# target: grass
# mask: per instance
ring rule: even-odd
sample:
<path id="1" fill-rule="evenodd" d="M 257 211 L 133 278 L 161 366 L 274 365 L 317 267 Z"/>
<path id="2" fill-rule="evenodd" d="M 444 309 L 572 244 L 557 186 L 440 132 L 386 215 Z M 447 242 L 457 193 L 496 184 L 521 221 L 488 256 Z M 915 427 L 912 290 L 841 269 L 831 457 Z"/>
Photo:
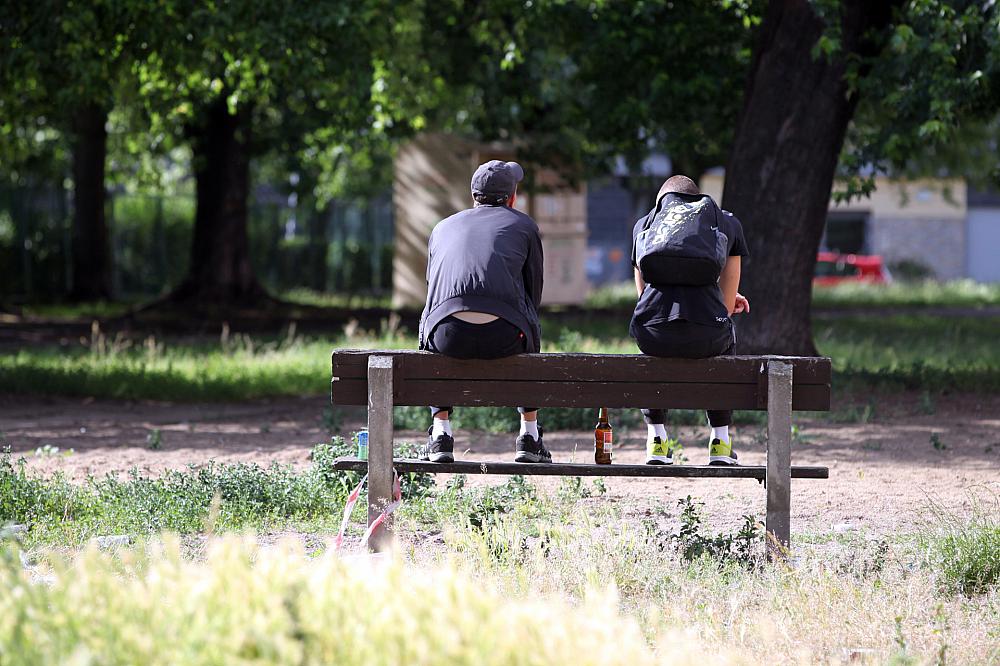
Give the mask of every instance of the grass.
<path id="1" fill-rule="evenodd" d="M 1000 284 L 977 283 L 971 280 L 959 280 L 944 282 L 927 280 L 923 281 L 899 281 L 886 285 L 879 285 L 864 283 L 845 283 L 833 286 L 814 286 L 813 291 L 813 306 L 817 308 L 844 309 L 899 308 L 976 308 L 1000 305 Z M 587 298 L 586 307 L 593 309 L 632 310 L 636 302 L 635 288 L 631 281 L 595 289 Z"/>
<path id="2" fill-rule="evenodd" d="M 944 282 L 928 280 L 916 282 L 899 281 L 886 285 L 876 285 L 860 283 L 846 283 L 834 286 L 815 287 L 813 291 L 813 306 L 819 308 L 974 308 L 1000 305 L 1000 284 L 988 284 L 967 280 L 959 280 Z"/>
<path id="3" fill-rule="evenodd" d="M 440 543 L 412 537 L 413 512 L 401 517 L 400 549 L 386 561 L 305 550 L 299 540 L 262 547 L 254 536 L 212 536 L 193 552 L 173 537 L 154 538 L 102 552 L 92 546 L 82 551 L 19 550 L 16 542 L 0 547 L 0 640 L 4 663 L 198 664 L 244 662 L 263 664 L 618 664 L 895 663 L 995 663 L 1000 656 L 999 604 L 995 580 L 984 592 L 955 593 L 932 560 L 913 561 L 910 549 L 876 544 L 806 546 L 795 552 L 794 566 L 770 566 L 760 560 L 760 536 L 750 536 L 749 552 L 717 545 L 727 541 L 691 518 L 690 500 L 675 512 L 658 508 L 651 519 L 636 521 L 611 503 L 588 500 L 579 491 L 542 495 L 517 478 L 489 489 L 447 488 L 434 502 L 444 529 Z"/>
<path id="4" fill-rule="evenodd" d="M 182 341 L 109 339 L 96 329 L 90 339 L 63 347 L 27 347 L 0 356 L 0 393 L 206 402 L 243 400 L 280 396 L 325 395 L 329 389 L 329 354 L 334 348 L 416 348 L 416 341 L 410 333 L 388 327 L 381 331 L 360 331 L 350 327 L 341 335 L 328 338 L 307 338 L 291 334 L 274 338 L 254 338 L 238 333 L 216 340 Z M 1000 390 L 1000 347 L 995 343 L 1000 317 L 936 317 L 916 312 L 879 318 L 818 316 L 814 320 L 814 335 L 820 351 L 834 359 L 834 391 L 920 389 L 926 397 L 921 404 L 932 409 L 932 394 L 943 391 L 994 392 Z M 607 353 L 638 353 L 627 333 L 627 322 L 582 316 L 543 321 L 543 351 L 577 351 Z M 456 426 L 484 430 L 508 429 L 515 421 L 508 409 L 498 408 L 458 409 Z M 585 428 L 594 425 L 591 410 L 546 409 L 546 425 L 550 428 Z M 427 416 L 423 407 L 397 408 L 397 426 L 422 429 Z M 702 413 L 678 410 L 669 413 L 673 425 L 704 423 Z M 634 410 L 618 413 L 620 425 L 636 425 L 640 418 Z M 759 413 L 737 413 L 739 423 L 758 422 Z"/>
<path id="5" fill-rule="evenodd" d="M 991 500 L 977 495 L 972 498 L 973 510 L 965 517 L 958 517 L 938 507 L 932 507 L 932 514 L 935 519 L 934 525 L 921 535 L 920 542 L 925 553 L 928 566 L 940 571 L 943 580 L 951 590 L 967 594 L 984 593 L 1000 585 L 1000 498 L 995 497 Z"/>
<path id="6" fill-rule="evenodd" d="M 1000 317 L 940 317 L 915 313 L 877 318 L 853 317 L 814 318 L 814 338 L 820 352 L 833 358 L 835 384 L 878 386 L 932 391 L 955 390 L 975 392 L 994 392 L 1000 390 L 1000 347 L 994 339 L 1000 327 Z"/>
<path id="7" fill-rule="evenodd" d="M 210 522 L 216 529 L 262 529 L 311 521 L 324 522 L 335 518 L 346 497 L 360 479 L 358 474 L 333 470 L 334 458 L 354 451 L 338 437 L 312 448 L 310 465 L 304 471 L 275 463 L 266 468 L 255 464 L 209 464 L 202 467 L 168 471 L 159 477 L 148 477 L 133 469 L 124 479 L 117 476 L 91 477 L 81 484 L 72 483 L 58 475 L 48 478 L 27 471 L 23 460 L 14 460 L 9 453 L 0 454 L 0 525 L 7 523 L 26 525 L 30 542 L 43 541 L 78 544 L 98 535 L 146 535 L 165 530 L 187 533 L 200 532 Z M 402 479 L 404 495 L 411 500 L 426 493 L 431 482 L 427 475 L 408 474 Z"/>

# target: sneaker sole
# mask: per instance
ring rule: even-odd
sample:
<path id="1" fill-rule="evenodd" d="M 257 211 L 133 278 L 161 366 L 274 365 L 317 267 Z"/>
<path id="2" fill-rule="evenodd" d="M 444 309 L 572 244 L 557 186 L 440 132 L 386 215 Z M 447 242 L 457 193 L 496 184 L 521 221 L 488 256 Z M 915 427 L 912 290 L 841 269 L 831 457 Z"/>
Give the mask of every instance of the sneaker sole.
<path id="1" fill-rule="evenodd" d="M 674 463 L 672 457 L 664 456 L 648 456 L 646 460 L 645 464 L 650 465 L 670 465 Z"/>
<path id="2" fill-rule="evenodd" d="M 429 462 L 442 463 L 454 462 L 454 457 L 452 453 L 433 453 L 429 454 L 428 458 Z"/>
<path id="3" fill-rule="evenodd" d="M 528 452 L 518 452 L 515 456 L 514 461 L 521 463 L 550 463 L 552 462 L 551 458 L 547 458 L 540 455 Z"/>
<path id="4" fill-rule="evenodd" d="M 738 463 L 736 459 L 729 456 L 710 456 L 709 465 L 718 466 L 738 466 Z"/>

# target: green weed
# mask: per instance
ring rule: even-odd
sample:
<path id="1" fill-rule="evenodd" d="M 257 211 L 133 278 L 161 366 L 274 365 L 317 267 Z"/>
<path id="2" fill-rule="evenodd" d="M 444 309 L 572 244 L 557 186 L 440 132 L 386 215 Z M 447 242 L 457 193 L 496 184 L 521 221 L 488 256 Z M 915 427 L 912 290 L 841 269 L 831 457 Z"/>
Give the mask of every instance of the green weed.
<path id="1" fill-rule="evenodd" d="M 310 453 L 311 465 L 302 471 L 276 463 L 264 468 L 256 464 L 211 462 L 201 467 L 167 471 L 160 477 L 147 477 L 134 468 L 123 479 L 113 475 L 88 478 L 84 484 L 73 484 L 58 474 L 48 479 L 27 471 L 23 459 L 14 461 L 8 451 L 0 457 L 0 522 L 28 524 L 36 538 L 77 541 L 93 534 L 148 534 L 167 529 L 183 533 L 200 532 L 212 508 L 214 499 L 218 499 L 217 515 L 213 522 L 219 529 L 237 529 L 336 516 L 348 494 L 360 480 L 359 474 L 334 470 L 335 458 L 353 453 L 353 447 L 336 437 L 329 444 L 317 444 Z M 426 496 L 434 483 L 428 474 L 405 473 L 400 480 L 404 496 L 411 500 Z M 401 455 L 412 455 L 412 445 L 403 445 Z"/>
<path id="2" fill-rule="evenodd" d="M 675 542 L 683 560 L 690 562 L 707 557 L 722 563 L 733 563 L 751 567 L 759 565 L 762 561 L 764 540 L 762 526 L 756 518 L 750 515 L 744 516 L 744 524 L 736 534 L 705 535 L 703 531 L 702 502 L 695 502 L 689 495 L 679 501 L 681 526 L 679 532 L 669 537 Z"/>
<path id="3" fill-rule="evenodd" d="M 971 499 L 972 510 L 965 516 L 959 516 L 937 505 L 931 508 L 936 522 L 921 535 L 920 540 L 927 566 L 939 573 L 943 581 L 950 589 L 967 594 L 985 593 L 1000 586 L 1000 497 L 988 498 L 976 493 Z"/>
<path id="4" fill-rule="evenodd" d="M 929 440 L 932 447 L 937 451 L 944 451 L 948 449 L 948 445 L 943 442 L 940 438 L 939 434 L 933 431 L 930 435 Z"/>

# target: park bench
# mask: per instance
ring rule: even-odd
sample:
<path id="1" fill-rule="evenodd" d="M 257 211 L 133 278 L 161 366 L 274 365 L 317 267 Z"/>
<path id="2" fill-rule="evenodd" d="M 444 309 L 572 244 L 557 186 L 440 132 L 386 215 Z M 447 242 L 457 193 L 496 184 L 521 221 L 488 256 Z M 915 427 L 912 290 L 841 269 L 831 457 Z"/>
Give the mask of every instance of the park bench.
<path id="1" fill-rule="evenodd" d="M 525 354 L 497 360 L 461 360 L 421 351 L 335 350 L 332 356 L 332 402 L 336 405 L 366 405 L 368 410 L 369 459 L 338 458 L 336 469 L 368 472 L 369 523 L 377 517 L 392 498 L 393 471 L 465 474 L 749 478 L 762 482 L 766 490 L 766 529 L 771 557 L 780 557 L 790 543 L 790 479 L 828 479 L 827 467 L 791 466 L 791 410 L 830 410 L 831 363 L 829 358 L 768 356 L 737 356 L 690 360 L 631 355 L 567 353 Z M 767 466 L 652 465 L 488 462 L 459 461 L 443 463 L 393 458 L 393 407 L 434 404 L 462 406 L 501 406 L 645 408 L 767 410 Z M 384 548 L 389 537 L 386 522 L 373 534 L 371 545 L 377 550 Z"/>

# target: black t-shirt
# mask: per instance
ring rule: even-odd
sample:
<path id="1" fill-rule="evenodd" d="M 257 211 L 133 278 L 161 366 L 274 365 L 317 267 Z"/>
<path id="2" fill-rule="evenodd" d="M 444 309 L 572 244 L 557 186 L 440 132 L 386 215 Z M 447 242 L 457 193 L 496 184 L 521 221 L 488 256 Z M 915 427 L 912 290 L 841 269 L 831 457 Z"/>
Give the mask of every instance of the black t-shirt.
<path id="1" fill-rule="evenodd" d="M 724 302 L 721 289 L 718 284 L 701 286 L 658 284 L 647 284 L 636 305 L 632 320 L 632 326 L 654 325 L 668 321 L 681 320 L 710 325 L 722 325 L 729 321 L 728 310 Z M 720 209 L 719 222 L 720 229 L 728 238 L 728 255 L 746 257 L 749 253 L 740 221 L 730 212 Z M 656 207 L 646 216 L 638 220 L 633 229 L 632 252 L 632 265 L 636 267 L 636 237 L 644 228 L 647 218 L 656 214 Z M 667 194 L 689 200 L 693 200 L 699 197 L 677 194 Z"/>

